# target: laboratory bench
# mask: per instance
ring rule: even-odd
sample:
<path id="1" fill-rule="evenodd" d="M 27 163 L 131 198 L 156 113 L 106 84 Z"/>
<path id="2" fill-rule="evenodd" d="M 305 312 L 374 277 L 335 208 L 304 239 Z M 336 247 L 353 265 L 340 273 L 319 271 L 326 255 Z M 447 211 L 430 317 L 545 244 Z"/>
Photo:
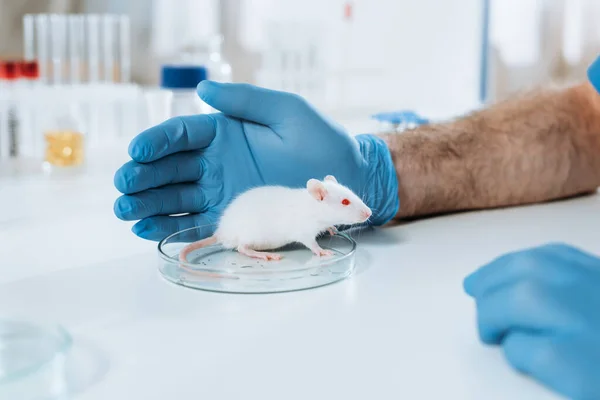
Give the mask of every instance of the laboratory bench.
<path id="1" fill-rule="evenodd" d="M 157 244 L 137 238 L 130 231 L 131 223 L 119 221 L 111 209 L 118 194 L 112 183 L 114 170 L 127 158 L 124 145 L 110 157 L 99 157 L 94 167 L 79 177 L 3 176 L 0 180 L 0 315 L 62 324 L 74 339 L 67 361 L 68 381 L 78 400 L 126 399 L 362 399 L 555 399 L 559 398 L 506 364 L 501 349 L 483 346 L 478 339 L 474 303 L 462 290 L 463 277 L 502 253 L 552 241 L 565 241 L 599 254 L 600 196 L 596 195 L 540 205 L 447 215 L 354 233 L 359 244 L 356 274 L 346 280 L 316 289 L 278 294 L 256 295 L 227 294 L 197 291 L 166 282 L 158 272 Z"/>

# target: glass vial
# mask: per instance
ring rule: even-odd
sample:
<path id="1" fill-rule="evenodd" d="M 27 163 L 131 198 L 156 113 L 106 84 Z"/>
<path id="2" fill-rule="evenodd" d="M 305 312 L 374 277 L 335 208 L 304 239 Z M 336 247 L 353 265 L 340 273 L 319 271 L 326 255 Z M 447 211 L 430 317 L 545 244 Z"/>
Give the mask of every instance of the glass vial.
<path id="1" fill-rule="evenodd" d="M 50 173 L 70 171 L 77 171 L 82 169 L 85 163 L 86 150 L 86 143 L 83 122 L 80 107 L 74 103 L 63 107 L 58 107 L 53 111 L 49 122 L 45 125 L 43 134 L 45 147 L 43 169 L 46 173 Z"/>
<path id="2" fill-rule="evenodd" d="M 171 92 L 169 98 L 170 102 L 168 112 L 169 117 L 210 113 L 212 111 L 210 107 L 200 99 L 196 92 L 196 87 L 201 81 L 206 79 L 207 75 L 206 67 L 191 65 L 166 65 L 162 67 L 161 76 L 161 88 Z"/>

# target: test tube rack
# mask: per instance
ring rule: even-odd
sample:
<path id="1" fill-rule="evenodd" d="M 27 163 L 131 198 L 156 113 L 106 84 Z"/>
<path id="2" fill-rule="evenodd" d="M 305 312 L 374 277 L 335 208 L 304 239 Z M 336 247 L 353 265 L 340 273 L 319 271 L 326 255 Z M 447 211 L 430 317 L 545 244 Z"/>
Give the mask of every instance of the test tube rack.
<path id="1" fill-rule="evenodd" d="M 145 127 L 145 114 L 142 89 L 131 82 L 130 39 L 130 21 L 127 15 L 101 14 L 28 14 L 23 17 L 24 57 L 20 60 L 0 60 L 0 163 L 10 159 L 42 159 L 44 154 L 44 138 L 49 131 L 66 130 L 76 132 L 84 138 L 86 149 L 102 146 L 120 137 L 132 136 Z"/>
<path id="2" fill-rule="evenodd" d="M 127 140 L 148 127 L 148 112 L 144 102 L 144 91 L 139 85 L 127 83 L 77 83 L 45 84 L 38 82 L 36 74 L 37 62 L 0 61 L 0 165 L 0 170 L 6 167 L 4 161 L 20 160 L 29 160 L 34 164 L 42 164 L 48 149 L 47 137 L 49 132 L 76 132 L 85 143 L 86 151 L 108 146 L 121 139 Z"/>
<path id="3" fill-rule="evenodd" d="M 40 69 L 40 82 L 48 84 L 79 83 L 129 83 L 131 76 L 130 21 L 128 15 L 102 14 L 28 14 L 23 17 L 24 57 L 26 61 L 37 61 Z"/>

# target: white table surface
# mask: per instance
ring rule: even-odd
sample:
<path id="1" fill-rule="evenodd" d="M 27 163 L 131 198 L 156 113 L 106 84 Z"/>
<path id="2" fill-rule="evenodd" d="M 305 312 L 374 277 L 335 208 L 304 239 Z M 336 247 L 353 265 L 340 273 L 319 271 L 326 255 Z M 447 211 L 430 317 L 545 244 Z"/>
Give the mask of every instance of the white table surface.
<path id="1" fill-rule="evenodd" d="M 463 277 L 502 252 L 553 241 L 566 241 L 599 254 L 600 195 L 543 205 L 445 216 L 362 233 L 359 239 L 358 271 L 351 279 L 318 289 L 275 295 L 237 295 L 210 293 L 180 287 L 163 280 L 157 271 L 156 244 L 136 238 L 129 230 L 130 224 L 118 220 L 111 211 L 117 193 L 111 182 L 117 159 L 84 176 L 60 180 L 34 177 L 0 178 L 0 315 L 62 323 L 75 340 L 69 361 L 70 378 L 77 390 L 77 399 L 89 400 L 118 399 L 309 399 L 556 399 L 553 394 L 509 368 L 500 350 L 482 346 L 477 337 L 474 304 L 462 291 Z"/>

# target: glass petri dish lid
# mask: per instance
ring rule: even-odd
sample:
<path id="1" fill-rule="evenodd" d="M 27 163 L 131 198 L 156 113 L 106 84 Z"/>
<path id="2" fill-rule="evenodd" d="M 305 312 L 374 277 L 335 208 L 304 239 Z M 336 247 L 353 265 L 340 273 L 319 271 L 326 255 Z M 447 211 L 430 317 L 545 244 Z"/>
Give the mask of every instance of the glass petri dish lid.
<path id="1" fill-rule="evenodd" d="M 69 334 L 60 326 L 50 326 L 27 321 L 0 319 L 0 398 L 25 400 L 34 399 L 49 399 L 64 396 L 67 390 L 65 368 L 66 356 L 72 345 L 72 340 Z"/>
<path id="2" fill-rule="evenodd" d="M 176 284 L 192 288 L 211 291 L 235 293 L 274 293 L 308 289 L 322 286 L 345 279 L 353 273 L 355 266 L 356 242 L 346 234 L 338 233 L 332 236 L 327 234 L 317 239 L 320 246 L 333 252 L 333 256 L 317 257 L 307 248 L 299 244 L 293 244 L 272 251 L 282 255 L 282 259 L 278 261 L 264 261 L 251 258 L 217 244 L 198 249 L 189 254 L 186 262 L 179 261 L 179 253 L 189 243 L 203 238 L 207 231 L 205 227 L 197 227 L 184 230 L 170 235 L 158 244 L 159 270 L 164 278 Z"/>

